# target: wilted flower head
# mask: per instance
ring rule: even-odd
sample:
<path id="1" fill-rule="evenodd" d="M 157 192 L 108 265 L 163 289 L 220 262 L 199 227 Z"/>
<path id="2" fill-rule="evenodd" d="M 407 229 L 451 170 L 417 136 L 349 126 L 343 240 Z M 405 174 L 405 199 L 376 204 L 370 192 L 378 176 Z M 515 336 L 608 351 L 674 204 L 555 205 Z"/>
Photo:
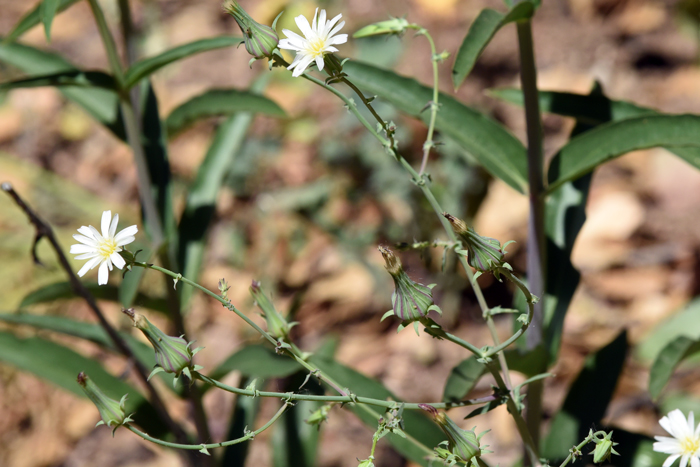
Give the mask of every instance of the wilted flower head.
<path id="1" fill-rule="evenodd" d="M 430 311 L 435 311 L 441 314 L 441 310 L 434 302 L 432 295 L 432 289 L 436 284 L 426 286 L 412 280 L 403 270 L 400 260 L 395 256 L 391 250 L 382 246 L 377 247 L 385 260 L 385 267 L 394 281 L 395 285 L 395 289 L 392 295 L 392 301 L 393 309 L 389 311 L 383 316 L 382 320 L 389 316 L 394 315 L 403 321 L 416 321 L 426 317 Z"/>
<path id="2" fill-rule="evenodd" d="M 409 25 L 408 21 L 404 18 L 391 18 L 391 19 L 371 24 L 362 28 L 353 34 L 353 38 L 360 38 L 379 35 L 401 35 L 406 31 Z"/>
<path id="3" fill-rule="evenodd" d="M 113 428 L 112 435 L 117 428 L 126 423 L 133 421 L 130 416 L 126 416 L 124 407 L 127 395 L 122 396 L 121 400 L 117 401 L 106 396 L 94 382 L 84 373 L 80 372 L 77 378 L 77 381 L 89 399 L 94 403 L 98 410 L 102 419 L 96 426 L 103 424 Z"/>
<path id="4" fill-rule="evenodd" d="M 231 14 L 242 31 L 246 50 L 256 59 L 260 59 L 266 57 L 270 57 L 278 45 L 279 39 L 275 31 L 276 18 L 273 23 L 272 27 L 260 24 L 253 20 L 241 6 L 235 0 L 231 0 L 224 8 Z"/>
<path id="5" fill-rule="evenodd" d="M 319 16 L 317 8 L 311 26 L 303 15 L 297 16 L 295 22 L 304 36 L 303 37 L 287 29 L 283 29 L 283 33 L 288 37 L 279 41 L 279 48 L 296 51 L 296 57 L 287 69 L 294 69 L 293 77 L 299 77 L 314 60 L 319 70 L 324 70 L 324 55 L 330 52 L 335 52 L 339 50 L 333 46 L 347 42 L 347 34 L 334 35 L 345 25 L 344 21 L 336 25 L 343 14 L 338 15 L 326 22 L 326 11 L 322 9 Z"/>
<path id="6" fill-rule="evenodd" d="M 480 457 L 482 453 L 488 452 L 481 448 L 480 443 L 480 439 L 489 431 L 487 430 L 476 436 L 474 429 L 470 430 L 465 430 L 461 428 L 451 419 L 445 414 L 439 411 L 432 406 L 427 404 L 419 404 L 420 408 L 430 413 L 435 421 L 448 438 L 447 445 L 447 450 L 438 448 L 436 450 L 439 456 L 445 458 L 450 454 L 456 457 L 455 461 L 468 463 L 476 457 Z"/>
<path id="7" fill-rule="evenodd" d="M 694 413 L 690 412 L 687 419 L 680 410 L 677 409 L 672 411 L 661 419 L 659 423 L 672 437 L 655 436 L 657 442 L 653 444 L 653 450 L 670 455 L 664 463 L 662 467 L 669 467 L 674 463 L 676 459 L 680 458 L 680 467 L 686 467 L 690 461 L 690 467 L 700 467 L 700 424 L 695 428 Z"/>
<path id="8" fill-rule="evenodd" d="M 108 274 L 114 264 L 120 270 L 127 264 L 120 254 L 122 247 L 134 241 L 134 236 L 138 231 L 137 226 L 133 225 L 124 229 L 116 234 L 119 217 L 118 213 L 111 217 L 111 211 L 104 211 L 101 220 L 101 234 L 92 225 L 79 227 L 78 232 L 83 235 L 76 234 L 72 237 L 80 243 L 71 246 L 70 253 L 77 254 L 76 260 L 89 259 L 77 273 L 81 278 L 85 273 L 99 264 L 98 279 L 98 285 L 105 285 L 108 281 Z"/>
<path id="9" fill-rule="evenodd" d="M 194 342 L 188 342 L 181 336 L 179 337 L 169 336 L 164 333 L 144 316 L 134 312 L 133 308 L 121 310 L 133 320 L 133 326 L 141 330 L 154 348 L 157 365 L 150 375 L 149 379 L 156 374 L 162 371 L 169 373 L 173 373 L 175 376 L 173 383 L 175 385 L 179 376 L 184 373 L 192 381 L 191 371 L 197 371 L 203 367 L 193 364 L 192 360 L 194 355 L 203 348 L 189 349 Z"/>

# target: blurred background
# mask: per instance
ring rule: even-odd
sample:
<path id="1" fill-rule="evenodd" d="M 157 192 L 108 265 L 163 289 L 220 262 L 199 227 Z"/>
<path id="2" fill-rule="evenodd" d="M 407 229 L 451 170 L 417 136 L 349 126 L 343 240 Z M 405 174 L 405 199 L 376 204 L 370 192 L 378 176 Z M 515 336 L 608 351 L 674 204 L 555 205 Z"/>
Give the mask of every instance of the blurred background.
<path id="1" fill-rule="evenodd" d="M 448 372 L 466 356 L 460 348 L 406 331 L 396 334 L 396 322 L 378 320 L 389 307 L 393 285 L 375 246 L 443 238 L 439 222 L 406 175 L 333 96 L 288 73 L 275 70 L 264 94 L 285 109 L 289 118 L 256 117 L 245 144 L 228 173 L 210 233 L 201 283 L 214 291 L 220 278 L 229 281 L 231 301 L 260 323 L 247 289 L 254 278 L 272 291 L 278 310 L 294 310 L 295 338 L 302 349 L 314 350 L 328 336 L 339 336 L 337 360 L 381 381 L 397 395 L 408 401 L 440 400 Z M 659 435 L 659 407 L 652 403 L 647 390 L 649 363 L 660 347 L 647 337 L 700 293 L 700 172 L 660 149 L 632 153 L 601 167 L 593 177 L 586 222 L 572 257 L 583 278 L 566 320 L 561 357 L 546 385 L 545 416 L 554 414 L 587 355 L 608 343 L 625 328 L 634 346 L 605 419 L 629 431 Z M 535 17 L 533 26 L 540 89 L 588 93 L 597 80 L 611 99 L 627 100 L 668 113 L 700 113 L 700 1 L 694 0 L 547 0 Z M 122 227 L 139 222 L 136 174 L 130 149 L 51 87 L 0 93 L 0 181 L 9 181 L 55 228 L 66 250 L 76 227 L 98 223 L 103 209 L 120 213 Z M 181 459 L 172 452 L 147 444 L 125 430 L 94 429 L 99 414 L 91 403 L 0 362 L 0 466 L 177 466 Z M 491 177 L 454 144 L 437 136 L 444 143 L 428 164 L 436 192 L 447 211 L 471 221 L 479 234 L 518 242 L 510 247 L 509 261 L 519 273 L 525 269 L 527 199 Z M 404 17 L 429 29 L 439 49 L 455 53 L 469 25 L 484 7 L 502 8 L 496 0 L 330 0 L 326 1 L 240 0 L 241 5 L 259 22 L 268 24 L 285 9 L 278 26 L 295 30 L 294 15 L 312 16 L 316 6 L 343 17 L 347 34 L 390 15 Z M 240 32 L 219 1 L 132 0 L 131 4 L 138 33 L 138 55 L 146 58 L 187 41 Z M 65 278 L 48 246 L 40 243 L 41 267 L 31 262 L 32 227 L 8 197 L 0 203 L 0 312 L 15 311 L 29 292 Z M 163 117 L 187 99 L 213 87 L 247 87 L 256 75 L 267 72 L 263 61 L 249 66 L 245 49 L 230 47 L 197 55 L 157 71 L 152 80 Z M 447 328 L 478 346 L 490 343 L 475 300 L 451 254 L 441 272 L 442 250 L 400 253 L 409 275 L 425 284 L 434 283 Z M 504 124 L 524 141 L 523 110 L 490 98 L 487 89 L 519 86 L 517 40 L 512 24 L 497 34 L 456 97 Z M 25 44 L 62 53 L 83 69 L 108 69 L 108 63 L 87 2 L 79 2 L 55 18 L 49 45 L 40 26 L 21 37 Z M 206 350 L 197 355 L 198 363 L 211 369 L 244 343 L 259 342 L 252 330 L 219 304 L 196 293 L 186 318 L 188 331 Z M 432 73 L 427 41 L 410 33 L 401 38 L 351 40 L 340 48 L 341 55 L 387 67 L 431 85 Z M 319 466 L 352 466 L 369 453 L 372 432 L 349 413 L 334 408 L 321 436 Z M 217 121 L 199 123 L 168 141 L 178 209 L 211 140 Z M 485 457 L 490 464 L 512 463 L 520 454 L 520 439 L 504 406 L 468 424 L 493 430 L 484 440 L 495 453 Z M 376 106 L 385 119 L 396 121 L 403 155 L 418 166 L 427 129 L 379 102 Z M 225 439 L 233 395 L 211 390 L 204 399 L 215 441 Z M 544 115 L 545 149 L 548 158 L 566 141 L 574 120 Z M 31 312 L 93 320 L 83 301 L 64 300 L 32 307 Z M 125 362 L 89 344 L 48 336 L 102 362 L 114 375 L 129 372 Z M 0 35 L 6 35 L 35 2 L 0 0 Z M 690 364 L 677 373 L 667 391 L 700 395 L 697 366 Z M 480 281 L 490 305 L 511 306 L 512 290 L 485 276 Z M 270 439 L 267 432 L 253 441 L 247 465 L 271 466 Z M 130 324 L 112 301 L 101 306 L 114 326 L 128 331 Z M 380 442 L 377 466 L 401 466 L 404 461 Z M 451 58 L 440 67 L 440 90 L 451 93 Z M 143 287 L 156 296 L 165 286 L 156 273 L 148 273 Z M 118 13 L 114 0 L 100 1 L 114 27 Z M 22 76 L 16 69 L 0 64 L 0 82 Z M 174 416 L 187 419 L 187 406 L 170 399 Z M 691 319 L 683 326 L 699 338 L 700 319 Z M 477 386 L 475 396 L 490 393 L 488 378 Z M 512 323 L 497 321 L 505 337 Z M 13 327 L 21 337 L 37 331 Z M 239 375 L 232 373 L 224 382 L 238 384 Z M 461 419 L 469 409 L 456 409 L 454 419 Z"/>

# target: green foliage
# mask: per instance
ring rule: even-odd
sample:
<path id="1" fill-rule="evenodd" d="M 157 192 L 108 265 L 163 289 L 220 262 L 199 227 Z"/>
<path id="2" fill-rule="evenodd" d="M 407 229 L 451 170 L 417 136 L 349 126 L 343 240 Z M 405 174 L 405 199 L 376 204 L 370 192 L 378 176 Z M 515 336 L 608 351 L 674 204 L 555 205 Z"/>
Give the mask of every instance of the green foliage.
<path id="1" fill-rule="evenodd" d="M 656 399 L 672 375 L 677 366 L 685 359 L 696 354 L 700 353 L 700 341 L 687 338 L 688 337 L 680 336 L 664 347 L 656 358 L 651 368 L 649 383 L 649 391 L 652 398 Z"/>
<path id="2" fill-rule="evenodd" d="M 57 12 L 61 2 L 58 0 L 42 0 L 39 9 L 39 11 L 44 28 L 47 42 L 50 42 L 51 38 L 51 28 L 54 17 Z"/>
<path id="3" fill-rule="evenodd" d="M 53 18 L 56 14 L 66 9 L 79 0 L 40 0 L 39 4 L 22 17 L 5 39 L 5 43 L 13 42 L 30 29 L 42 22 L 43 22 L 47 39 L 50 40 L 50 29 Z"/>

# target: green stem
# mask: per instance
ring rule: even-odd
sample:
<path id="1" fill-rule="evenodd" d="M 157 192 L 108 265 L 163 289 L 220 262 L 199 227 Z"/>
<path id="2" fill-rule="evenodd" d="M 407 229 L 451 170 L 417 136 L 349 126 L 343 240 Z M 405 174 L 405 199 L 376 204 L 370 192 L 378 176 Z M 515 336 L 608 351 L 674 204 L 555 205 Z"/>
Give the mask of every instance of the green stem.
<path id="1" fill-rule="evenodd" d="M 531 20 L 517 22 L 517 28 L 521 66 L 521 86 L 523 91 L 527 133 L 527 142 L 529 197 L 530 210 L 528 226 L 527 255 L 527 275 L 530 290 L 542 299 L 535 305 L 533 320 L 534 324 L 533 329 L 527 336 L 527 348 L 532 349 L 543 344 L 544 304 L 546 249 L 544 226 L 544 212 L 543 157 L 542 142 L 543 136 L 537 84 L 537 77 L 531 25 Z M 528 397 L 527 414 L 528 427 L 536 442 L 539 442 L 542 413 L 542 381 L 533 384 L 532 397 Z"/>
<path id="2" fill-rule="evenodd" d="M 186 450 L 192 450 L 213 449 L 221 447 L 226 447 L 250 440 L 270 427 L 276 421 L 277 421 L 291 404 L 285 403 L 269 421 L 257 430 L 251 432 L 240 438 L 219 443 L 201 444 L 184 444 L 167 442 L 153 437 L 137 429 L 129 424 L 123 425 L 127 428 L 142 438 L 155 444 L 167 447 Z"/>
<path id="3" fill-rule="evenodd" d="M 607 432 L 603 431 L 598 431 L 594 433 L 591 431 L 589 434 L 581 443 L 571 450 L 569 454 L 559 467 L 564 467 L 569 464 L 572 460 L 575 461 L 575 457 L 573 451 L 580 451 L 583 447 L 594 439 L 599 435 L 605 436 Z"/>

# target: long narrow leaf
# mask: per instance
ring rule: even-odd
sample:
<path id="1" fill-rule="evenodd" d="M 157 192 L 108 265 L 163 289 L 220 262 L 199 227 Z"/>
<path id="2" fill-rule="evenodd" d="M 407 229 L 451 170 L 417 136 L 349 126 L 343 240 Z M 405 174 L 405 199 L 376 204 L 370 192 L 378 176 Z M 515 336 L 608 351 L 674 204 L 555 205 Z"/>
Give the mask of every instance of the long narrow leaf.
<path id="1" fill-rule="evenodd" d="M 453 83 L 455 90 L 459 88 L 473 67 L 479 56 L 500 28 L 511 22 L 531 18 L 535 10 L 535 6 L 529 1 L 523 1 L 515 5 L 511 10 L 504 14 L 492 9 L 483 9 L 472 24 L 457 53 L 452 72 Z"/>
<path id="2" fill-rule="evenodd" d="M 5 42 L 13 42 L 27 31 L 37 25 L 43 20 L 45 25 L 46 25 L 43 15 L 42 6 L 45 0 L 22 17 L 5 39 Z M 54 15 L 61 12 L 78 1 L 79 0 L 58 0 L 57 5 L 55 8 Z M 47 40 L 49 36 L 47 32 Z M 52 0 L 51 1 L 56 2 L 56 0 Z"/>
<path id="3" fill-rule="evenodd" d="M 577 178 L 593 170 L 596 166 L 626 153 L 636 150 L 662 146 L 671 146 L 700 148 L 700 116 L 690 115 L 662 115 L 640 117 L 604 124 L 573 139 L 562 148 L 554 158 L 550 167 L 548 192 L 552 192 L 564 183 Z"/>
<path id="4" fill-rule="evenodd" d="M 101 72 L 75 70 L 71 70 L 47 75 L 35 76 L 10 82 L 0 83 L 0 91 L 8 91 L 13 89 L 52 86 L 58 87 L 67 86 L 95 88 L 102 88 L 111 90 L 115 90 L 115 82 L 111 75 Z"/>
<path id="5" fill-rule="evenodd" d="M 44 29 L 47 42 L 51 42 L 51 28 L 54 17 L 57 12 L 59 5 L 59 0 L 42 0 L 40 6 L 40 14 Z"/>
<path id="6" fill-rule="evenodd" d="M 167 118 L 165 123 L 168 136 L 172 137 L 197 120 L 214 116 L 231 115 L 238 112 L 254 112 L 272 116 L 285 117 L 285 112 L 273 101 L 254 92 L 231 89 L 211 89 L 191 99 L 174 109 Z"/>
<path id="7" fill-rule="evenodd" d="M 242 38 L 230 36 L 222 36 L 218 37 L 204 39 L 185 44 L 166 51 L 158 55 L 141 60 L 133 64 L 127 71 L 125 75 L 125 86 L 130 89 L 141 80 L 163 67 L 173 62 L 192 55 L 215 49 L 237 45 L 243 42 Z"/>
<path id="8" fill-rule="evenodd" d="M 462 149 L 474 156 L 485 169 L 521 193 L 526 192 L 527 182 L 527 164 L 526 151 L 521 142 L 500 125 L 482 114 L 464 105 L 448 95 L 440 94 L 440 105 L 436 121 L 436 128 L 459 144 Z M 432 99 L 432 89 L 422 85 L 413 79 L 401 76 L 391 71 L 382 69 L 366 64 L 350 61 L 343 66 L 350 80 L 362 89 L 387 101 L 401 111 L 415 117 L 426 120 L 430 117 L 428 112 L 423 112 L 427 103 Z"/>
<path id="9" fill-rule="evenodd" d="M 658 397 L 672 375 L 676 367 L 681 363 L 683 359 L 700 352 L 700 341 L 688 338 L 683 336 L 680 336 L 668 344 L 659 354 L 653 364 L 650 371 L 649 388 L 650 395 L 655 399 Z"/>

